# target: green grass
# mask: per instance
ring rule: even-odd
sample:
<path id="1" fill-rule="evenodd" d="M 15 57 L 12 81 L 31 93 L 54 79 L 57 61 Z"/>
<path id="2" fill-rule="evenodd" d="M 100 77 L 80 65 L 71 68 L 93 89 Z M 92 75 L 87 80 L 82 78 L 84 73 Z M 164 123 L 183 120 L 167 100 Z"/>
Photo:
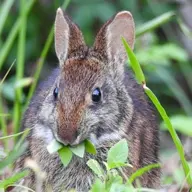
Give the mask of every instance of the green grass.
<path id="1" fill-rule="evenodd" d="M 188 163 L 185 158 L 185 154 L 184 151 L 183 146 L 175 130 L 172 125 L 170 120 L 165 110 L 155 95 L 146 85 L 145 78 L 141 68 L 133 52 L 124 38 L 122 38 L 123 43 L 125 48 L 127 52 L 128 58 L 130 59 L 130 63 L 133 70 L 135 74 L 138 79 L 138 82 L 143 84 L 143 87 L 145 92 L 151 100 L 157 109 L 158 111 L 165 123 L 172 138 L 179 155 L 187 181 L 190 187 L 191 185 L 192 187 L 192 178 L 190 169 Z"/>

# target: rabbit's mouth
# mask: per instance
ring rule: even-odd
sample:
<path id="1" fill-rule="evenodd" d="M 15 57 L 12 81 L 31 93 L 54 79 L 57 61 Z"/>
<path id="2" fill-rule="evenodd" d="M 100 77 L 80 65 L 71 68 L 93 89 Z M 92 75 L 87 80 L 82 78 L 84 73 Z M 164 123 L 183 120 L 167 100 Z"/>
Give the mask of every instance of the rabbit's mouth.
<path id="1" fill-rule="evenodd" d="M 70 142 L 63 139 L 61 139 L 61 138 L 57 133 L 55 134 L 54 135 L 55 139 L 59 142 L 66 146 L 68 145 L 71 146 L 79 145 L 81 143 L 85 140 L 87 139 L 86 135 L 81 135 L 83 134 L 78 135 L 74 140 L 75 141 Z"/>

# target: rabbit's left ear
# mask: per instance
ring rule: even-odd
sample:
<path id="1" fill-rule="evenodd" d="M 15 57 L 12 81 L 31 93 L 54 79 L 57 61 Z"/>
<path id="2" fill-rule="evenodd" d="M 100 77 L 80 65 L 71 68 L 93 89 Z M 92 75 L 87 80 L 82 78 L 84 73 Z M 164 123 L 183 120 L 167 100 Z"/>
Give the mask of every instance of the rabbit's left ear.
<path id="1" fill-rule="evenodd" d="M 125 49 L 122 42 L 122 37 L 124 37 L 128 43 L 131 48 L 133 49 L 134 45 L 135 35 L 135 27 L 133 18 L 130 12 L 126 11 L 122 11 L 122 12 L 117 13 L 114 17 L 105 23 L 104 25 L 100 30 L 96 37 L 94 45 L 94 49 L 109 60 L 109 61 L 113 61 L 116 63 L 120 62 L 121 63 L 125 63 L 125 62 L 127 58 Z"/>
<path id="2" fill-rule="evenodd" d="M 55 48 L 56 54 L 59 60 L 60 64 L 62 67 L 66 59 L 76 52 L 80 52 L 83 47 L 85 47 L 85 44 L 83 36 L 80 30 L 76 24 L 71 21 L 67 15 L 63 12 L 61 8 L 58 8 L 57 10 L 55 22 Z"/>

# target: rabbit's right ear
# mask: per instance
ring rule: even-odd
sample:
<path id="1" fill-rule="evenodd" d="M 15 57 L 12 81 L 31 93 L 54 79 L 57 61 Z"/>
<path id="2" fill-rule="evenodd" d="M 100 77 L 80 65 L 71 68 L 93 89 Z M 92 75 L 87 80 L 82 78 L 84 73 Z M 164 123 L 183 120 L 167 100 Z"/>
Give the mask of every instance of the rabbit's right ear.
<path id="1" fill-rule="evenodd" d="M 81 32 L 77 25 L 72 22 L 68 17 L 62 10 L 63 9 L 59 8 L 57 10 L 55 22 L 55 48 L 56 54 L 59 60 L 61 66 L 62 66 L 67 58 L 70 57 L 70 54 L 81 49 L 81 48 L 85 46 L 84 40 Z"/>

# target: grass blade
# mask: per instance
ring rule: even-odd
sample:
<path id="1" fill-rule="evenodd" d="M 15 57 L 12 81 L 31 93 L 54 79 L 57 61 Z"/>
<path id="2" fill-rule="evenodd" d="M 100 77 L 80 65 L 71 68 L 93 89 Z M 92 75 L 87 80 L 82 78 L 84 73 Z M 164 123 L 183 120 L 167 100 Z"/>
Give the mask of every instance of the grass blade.
<path id="1" fill-rule="evenodd" d="M 2 87 L 2 85 L 8 75 L 12 68 L 15 63 L 15 61 L 14 61 L 9 68 L 3 78 L 0 83 L 0 112 L 2 115 L 0 115 L 0 123 L 3 136 L 7 136 L 7 133 L 6 120 L 4 117 L 5 116 L 2 116 L 4 113 L 3 104 L 1 91 Z M 8 141 L 5 141 L 3 142 L 4 144 L 5 151 L 9 150 L 8 149 Z"/>
<path id="2" fill-rule="evenodd" d="M 3 136 L 7 136 L 8 132 L 7 134 L 7 129 L 6 125 L 7 123 L 6 118 L 5 118 L 1 116 L 0 117 L 0 123 L 1 131 Z M 1 91 L 0 94 L 0 112 L 2 115 L 4 111 L 3 106 L 4 106 L 3 103 L 1 95 Z M 9 147 L 8 142 L 8 141 L 3 141 L 5 151 L 8 151 L 8 145 Z"/>
<path id="3" fill-rule="evenodd" d="M 21 26 L 19 30 L 18 47 L 17 52 L 17 56 L 16 75 L 16 81 L 18 81 L 22 79 L 24 71 L 25 50 L 25 41 L 26 35 L 27 19 L 27 15 L 25 15 L 26 3 L 28 1 L 22 0 L 20 0 L 20 12 L 21 22 Z M 21 118 L 21 111 L 22 93 L 22 87 L 15 89 L 15 95 L 14 108 L 13 121 L 14 133 L 16 133 L 20 130 L 19 129 Z"/>
<path id="4" fill-rule="evenodd" d="M 172 11 L 165 13 L 158 17 L 157 17 L 154 19 L 148 22 L 137 28 L 136 33 L 136 37 L 138 37 L 148 32 L 153 30 L 158 27 L 164 24 L 165 23 L 169 22 L 172 18 L 176 16 L 176 14 Z"/>
<path id="5" fill-rule="evenodd" d="M 157 98 L 154 94 L 148 87 L 144 86 L 145 93 L 146 93 L 153 103 L 157 109 L 164 121 L 168 129 L 174 143 L 179 154 L 183 168 L 183 169 L 185 173 L 186 178 L 189 185 L 192 185 L 192 178 L 190 173 L 190 169 L 188 164 L 185 158 L 185 154 L 182 143 L 181 142 L 175 130 L 172 126 L 171 122 L 165 110 L 162 106 Z"/>
<path id="6" fill-rule="evenodd" d="M 170 134 L 175 145 L 181 160 L 182 165 L 185 175 L 187 181 L 190 186 L 192 185 L 192 177 L 190 171 L 189 165 L 185 158 L 185 154 L 184 151 L 183 146 L 175 130 L 172 126 L 171 122 L 165 110 L 162 106 L 157 98 L 154 94 L 146 85 L 147 84 L 143 84 L 143 87 L 145 92 L 151 100 L 157 109 L 161 116 L 168 128 Z M 135 61 L 136 57 L 135 58 L 133 51 L 129 48 L 130 49 L 126 49 L 126 48 L 130 46 L 127 44 L 125 40 L 123 40 L 124 44 L 126 50 L 128 55 L 130 59 L 131 65 L 133 69 L 136 76 L 139 76 L 141 72 L 142 71 L 139 63 Z M 139 71 L 138 69 L 139 67 Z M 137 66 L 138 65 L 140 66 Z M 143 75 L 143 72 L 142 73 Z"/>
<path id="7" fill-rule="evenodd" d="M 1 38 L 1 34 L 3 30 L 4 25 L 10 10 L 14 2 L 14 0 L 5 0 L 1 7 L 0 18 L 1 18 L 0 21 L 0 36 Z"/>
<path id="8" fill-rule="evenodd" d="M 9 139 L 15 137 L 17 137 L 21 135 L 26 133 L 27 132 L 28 133 L 30 129 L 25 129 L 24 131 L 14 134 L 2 137 L 0 137 L 0 140 L 4 140 Z"/>
<path id="9" fill-rule="evenodd" d="M 14 41 L 16 37 L 16 35 L 17 35 L 22 23 L 22 20 L 21 15 L 16 21 L 11 30 L 7 38 L 5 43 L 3 44 L 5 45 L 1 48 L 0 55 L 0 70 L 9 52 Z M 25 10 L 24 15 L 28 15 L 28 14 L 30 11 L 35 1 L 36 0 L 33 0 L 29 1 L 27 5 Z"/>
<path id="10" fill-rule="evenodd" d="M 0 188 L 5 188 L 5 189 L 12 184 L 14 184 L 15 183 L 29 174 L 29 170 L 24 170 L 24 171 L 17 173 L 14 175 L 8 178 L 3 180 L 3 181 L 0 182 Z"/>
<path id="11" fill-rule="evenodd" d="M 131 66 L 135 72 L 136 77 L 139 83 L 145 84 L 145 77 L 138 61 L 135 55 L 131 53 L 133 52 L 132 51 L 128 44 L 124 38 L 122 38 L 122 41 L 128 56 L 128 58 L 129 58 L 131 62 L 130 61 Z"/>
<path id="12" fill-rule="evenodd" d="M 15 63 L 16 60 L 14 61 L 13 62 L 7 71 L 0 83 L 0 90 L 3 83 L 8 75 L 12 68 Z"/>
<path id="13" fill-rule="evenodd" d="M 151 170 L 152 169 L 161 167 L 160 166 L 160 164 L 150 164 L 152 165 L 148 165 L 139 169 L 130 176 L 129 179 L 128 184 L 131 183 L 133 183 L 135 179 L 141 176 L 145 173 Z"/>

